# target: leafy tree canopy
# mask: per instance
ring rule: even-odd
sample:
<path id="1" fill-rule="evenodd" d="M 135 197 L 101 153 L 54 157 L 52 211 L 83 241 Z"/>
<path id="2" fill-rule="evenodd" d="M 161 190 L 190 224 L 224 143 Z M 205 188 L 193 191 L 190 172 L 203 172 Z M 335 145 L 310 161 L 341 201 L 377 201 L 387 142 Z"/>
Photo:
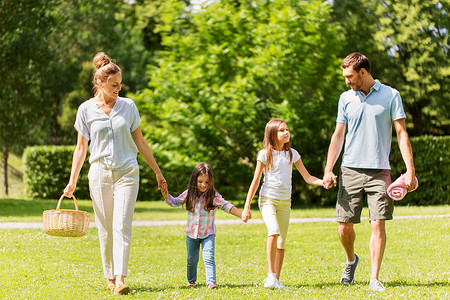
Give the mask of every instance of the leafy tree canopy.
<path id="1" fill-rule="evenodd" d="M 448 58 L 449 52 L 449 33 L 450 27 L 449 8 L 449 2 L 437 0 L 425 1 L 386 0 L 366 1 L 357 0 L 353 1 L 334 1 L 334 18 L 337 25 L 341 27 L 345 40 L 341 57 L 358 50 L 368 56 L 372 63 L 374 75 L 385 83 L 399 90 L 402 96 L 404 106 L 408 116 L 407 121 L 413 135 L 431 134 L 436 135 L 445 135 L 450 133 L 450 123 L 449 119 L 450 105 L 448 101 L 449 95 L 449 87 L 450 63 Z"/>
<path id="2" fill-rule="evenodd" d="M 271 1 L 260 0 L 238 5 L 233 1 L 219 1 L 192 15 L 190 26 L 179 26 L 178 17 L 185 10 L 182 3 L 172 3 L 169 11 L 164 11 L 168 20 L 163 31 L 173 33 L 162 37 L 162 50 L 156 66 L 151 67 L 149 87 L 133 96 L 138 103 L 146 124 L 145 129 L 153 145 L 163 157 L 163 170 L 183 163 L 191 168 L 197 163 L 203 161 L 210 163 L 215 171 L 217 187 L 229 197 L 241 196 L 249 186 L 257 153 L 262 147 L 265 123 L 272 118 L 284 118 L 292 131 L 292 144 L 304 157 L 304 161 L 310 171 L 320 176 L 330 135 L 333 128 L 338 96 L 344 83 L 340 78 L 338 53 L 339 47 L 336 30 L 330 23 L 331 7 L 320 1 L 301 2 Z M 187 183 L 188 177 L 177 186 L 178 178 L 167 178 L 173 192 L 181 192 Z M 317 200 L 313 196 L 303 193 L 304 201 Z"/>

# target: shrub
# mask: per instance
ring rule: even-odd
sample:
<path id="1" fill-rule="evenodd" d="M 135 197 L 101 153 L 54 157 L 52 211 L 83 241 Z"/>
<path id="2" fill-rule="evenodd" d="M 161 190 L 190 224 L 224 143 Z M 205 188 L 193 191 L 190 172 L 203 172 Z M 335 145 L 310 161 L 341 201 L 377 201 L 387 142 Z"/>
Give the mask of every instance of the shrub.
<path id="1" fill-rule="evenodd" d="M 445 204 L 450 204 L 450 177 L 449 156 L 450 136 L 439 137 L 429 136 L 423 136 L 419 137 L 414 137 L 410 138 L 414 157 L 414 163 L 416 170 L 416 176 L 419 181 L 419 187 L 416 191 L 407 194 L 403 200 L 394 202 L 397 205 L 422 205 Z M 392 181 L 396 180 L 400 175 L 406 172 L 406 168 L 400 152 L 397 139 L 393 137 L 391 146 L 390 159 L 391 173 Z M 320 201 L 321 206 L 331 206 L 336 203 L 337 191 L 337 187 L 325 192 L 320 190 L 322 197 Z M 335 174 L 339 174 L 340 161 L 334 167 Z"/>
<path id="2" fill-rule="evenodd" d="M 396 202 L 396 204 L 405 205 L 422 205 L 445 204 L 450 204 L 450 164 L 450 155 L 449 151 L 450 145 L 450 136 L 439 137 L 429 136 L 422 136 L 420 137 L 414 137 L 410 139 L 413 151 L 415 168 L 416 168 L 416 175 L 419 181 L 419 188 L 415 191 L 407 195 L 404 200 Z M 406 171 L 405 166 L 396 139 L 393 139 L 390 158 L 392 179 L 393 181 L 399 176 Z"/>
<path id="3" fill-rule="evenodd" d="M 33 199 L 37 198 L 58 199 L 63 193 L 63 191 L 69 180 L 70 176 L 72 162 L 72 158 L 75 146 L 37 146 L 35 147 L 27 147 L 23 155 L 24 169 L 24 181 L 26 185 L 26 192 L 28 197 Z M 89 163 L 85 161 L 78 180 L 75 194 L 77 198 L 84 199 L 89 199 L 89 191 L 87 175 L 87 171 L 89 167 Z"/>
<path id="4" fill-rule="evenodd" d="M 450 177 L 449 155 L 450 137 L 444 137 L 423 136 L 411 138 L 417 177 L 419 181 L 419 189 L 407 195 L 405 199 L 395 203 L 399 205 L 419 205 L 450 204 Z M 29 198 L 59 198 L 69 179 L 74 146 L 41 146 L 37 147 L 28 147 L 24 154 L 24 180 L 26 184 L 27 194 Z M 181 154 L 174 156 L 173 152 L 161 150 L 156 144 L 153 150 L 156 160 L 169 184 L 169 192 L 175 196 L 182 192 L 186 187 L 195 164 Z M 335 204 L 336 200 L 337 188 L 327 191 L 317 187 L 308 186 L 298 173 L 294 170 L 293 183 L 293 203 L 305 206 L 330 206 Z M 138 159 L 140 170 L 140 188 L 137 200 L 158 200 L 162 198 L 158 190 L 154 173 L 139 154 Z M 392 178 L 394 180 L 406 171 L 396 139 L 393 138 L 390 158 Z M 89 163 L 85 161 L 77 184 L 76 197 L 82 199 L 89 199 L 88 182 L 87 178 Z M 250 182 L 252 178 L 233 173 L 232 180 Z M 228 192 L 227 187 L 221 185 L 219 180 L 216 180 L 216 187 L 226 197 Z M 338 162 L 335 168 L 336 173 L 340 164 Z M 246 189 L 238 194 L 245 195 Z M 308 161 L 305 157 L 305 164 L 308 168 Z M 320 177 L 323 174 L 312 174 Z M 246 199 L 243 195 L 241 200 Z"/>
<path id="5" fill-rule="evenodd" d="M 40 198 L 53 199 L 58 199 L 63 193 L 63 191 L 69 180 L 70 176 L 73 153 L 76 146 L 36 146 L 34 147 L 27 147 L 23 155 L 24 169 L 24 181 L 26 185 L 27 197 L 34 199 Z M 161 152 L 159 156 L 155 154 L 158 163 L 161 168 L 166 179 L 169 183 L 169 189 L 174 195 L 183 191 L 186 187 L 193 168 L 193 166 L 179 163 L 173 163 L 173 158 L 172 160 Z M 163 199 L 157 187 L 156 179 L 153 171 L 147 164 L 142 157 L 138 153 L 138 160 L 140 171 L 140 187 L 138 196 L 138 200 L 147 200 Z M 90 166 L 88 160 L 89 152 L 79 175 L 75 194 L 78 199 L 90 199 L 90 197 L 87 174 Z"/>

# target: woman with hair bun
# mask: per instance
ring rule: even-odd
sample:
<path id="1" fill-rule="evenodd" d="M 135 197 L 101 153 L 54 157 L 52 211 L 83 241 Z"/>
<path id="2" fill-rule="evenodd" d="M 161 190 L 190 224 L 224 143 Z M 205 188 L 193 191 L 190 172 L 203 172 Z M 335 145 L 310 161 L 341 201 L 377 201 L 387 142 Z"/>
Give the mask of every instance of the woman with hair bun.
<path id="1" fill-rule="evenodd" d="M 76 147 L 74 152 L 70 180 L 64 191 L 65 195 L 69 197 L 73 194 L 81 168 L 86 157 L 89 140 L 90 154 L 89 185 L 99 237 L 104 274 L 108 282 L 107 289 L 112 291 L 116 294 L 128 294 L 131 288 L 123 282 L 127 274 L 131 238 L 133 214 L 139 186 L 139 170 L 137 160 L 137 150 L 155 173 L 158 184 L 158 189 L 166 189 L 166 182 L 140 129 L 140 118 L 138 110 L 135 104 L 131 99 L 119 97 L 122 83 L 121 69 L 103 52 L 96 54 L 93 60 L 95 67 L 93 82 L 95 96 L 80 105 L 74 126 L 78 133 Z"/>

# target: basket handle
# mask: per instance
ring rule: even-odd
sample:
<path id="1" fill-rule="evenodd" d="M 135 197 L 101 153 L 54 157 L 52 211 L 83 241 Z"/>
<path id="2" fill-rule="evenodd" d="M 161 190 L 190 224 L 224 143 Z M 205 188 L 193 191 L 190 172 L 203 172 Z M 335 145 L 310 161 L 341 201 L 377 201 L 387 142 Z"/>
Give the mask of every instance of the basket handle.
<path id="1" fill-rule="evenodd" d="M 70 196 L 66 196 L 69 198 L 73 198 L 75 205 L 75 210 L 79 211 L 78 210 L 78 206 L 75 196 L 73 194 L 69 197 Z M 56 210 L 59 210 L 60 208 L 60 207 L 62 200 L 65 196 L 64 194 L 60 197 Z"/>

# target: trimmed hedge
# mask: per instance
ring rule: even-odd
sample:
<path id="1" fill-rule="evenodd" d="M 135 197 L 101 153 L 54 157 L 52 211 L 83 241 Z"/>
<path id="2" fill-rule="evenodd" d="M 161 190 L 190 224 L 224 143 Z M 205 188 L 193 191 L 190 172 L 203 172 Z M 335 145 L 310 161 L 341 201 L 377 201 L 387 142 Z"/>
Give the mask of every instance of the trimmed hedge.
<path id="1" fill-rule="evenodd" d="M 419 184 L 418 189 L 413 192 L 409 193 L 400 201 L 395 201 L 395 206 L 412 205 L 427 205 L 450 204 L 450 154 L 448 149 L 450 148 L 450 136 L 437 137 L 431 136 L 422 136 L 420 137 L 414 137 L 410 138 L 414 159 L 414 163 Z M 400 175 L 406 172 L 406 167 L 400 152 L 397 139 L 393 137 L 391 148 L 390 157 L 391 175 L 392 181 L 396 180 Z M 325 192 L 320 192 L 325 196 L 321 198 L 321 206 L 332 206 L 336 204 L 337 191 L 337 187 Z M 339 174 L 340 159 L 334 168 L 335 174 Z"/>
<path id="2" fill-rule="evenodd" d="M 26 185 L 26 189 L 27 197 L 34 199 L 38 198 L 53 199 L 58 199 L 63 193 L 63 191 L 69 181 L 73 154 L 75 146 L 37 146 L 35 147 L 27 147 L 23 155 L 24 173 L 24 181 Z M 81 170 L 74 195 L 80 199 L 90 199 L 87 175 L 89 167 L 88 161 L 86 160 Z"/>
<path id="3" fill-rule="evenodd" d="M 450 204 L 450 136 L 439 137 L 427 136 L 410 138 L 414 157 L 414 164 L 416 169 L 416 173 L 419 183 L 418 189 L 412 193 L 408 193 L 404 199 L 400 201 L 396 201 L 396 205 L 422 205 L 445 204 Z M 399 149 L 397 139 L 393 139 L 390 158 L 392 180 L 394 180 L 403 173 L 406 172 L 405 166 Z"/>
<path id="4" fill-rule="evenodd" d="M 448 150 L 450 145 L 450 136 L 435 137 L 433 136 L 410 137 L 414 158 L 414 163 L 416 170 L 416 175 L 419 181 L 419 187 L 416 191 L 407 194 L 405 198 L 400 201 L 395 201 L 395 205 L 421 205 L 450 204 L 450 154 Z M 298 173 L 299 172 L 293 171 L 293 205 L 300 207 L 309 207 L 313 206 L 328 207 L 335 206 L 337 197 L 338 188 L 336 187 L 325 191 L 314 186 L 307 185 Z M 391 147 L 390 160 L 392 181 L 396 180 L 400 175 L 406 172 L 406 168 L 400 152 L 397 139 L 393 137 Z M 334 173 L 339 176 L 341 161 L 341 156 L 334 167 Z M 312 169 L 312 174 L 321 178 L 323 171 L 315 172 Z M 310 166 L 305 162 L 306 167 Z"/>
<path id="5" fill-rule="evenodd" d="M 402 201 L 397 201 L 395 205 L 419 205 L 450 204 L 450 155 L 448 150 L 450 145 L 450 136 L 443 137 L 423 136 L 411 138 L 417 177 L 419 181 L 419 188 L 405 197 Z M 25 150 L 23 158 L 24 162 L 24 181 L 26 185 L 27 196 L 31 198 L 37 198 L 56 199 L 60 197 L 69 179 L 74 146 L 41 146 L 37 147 L 29 147 Z M 169 185 L 170 192 L 174 194 L 180 193 L 185 189 L 194 166 L 184 161 L 179 163 L 176 158 L 170 157 L 170 153 L 155 150 L 154 155 Z M 140 169 L 140 187 L 138 200 L 161 200 L 162 197 L 157 188 L 155 176 L 152 170 L 143 159 L 141 155 L 137 155 Z M 390 158 L 392 178 L 394 180 L 406 171 L 396 139 L 393 139 Z M 89 168 L 89 164 L 86 160 L 80 173 L 75 194 L 79 199 L 90 199 L 87 176 Z M 320 194 L 322 206 L 330 206 L 335 204 L 337 188 L 329 191 L 314 191 Z M 224 187 L 216 187 L 222 191 Z"/>
<path id="6" fill-rule="evenodd" d="M 34 199 L 58 199 L 63 193 L 63 191 L 69 180 L 70 176 L 73 153 L 76 146 L 35 146 L 31 147 L 27 147 L 23 155 L 24 171 L 24 181 L 26 185 L 26 189 L 27 197 Z M 159 155 L 155 155 L 157 161 L 162 170 L 165 177 L 169 184 L 169 188 L 174 194 L 181 193 L 186 187 L 194 166 L 184 165 L 179 167 L 171 165 L 169 157 L 164 156 L 163 152 Z M 140 172 L 140 184 L 138 200 L 163 200 L 162 196 L 157 188 L 156 178 L 153 171 L 138 153 L 138 160 Z M 88 173 L 90 165 L 88 161 L 89 152 L 80 172 L 75 192 L 75 196 L 80 199 L 90 199 L 88 180 Z"/>

